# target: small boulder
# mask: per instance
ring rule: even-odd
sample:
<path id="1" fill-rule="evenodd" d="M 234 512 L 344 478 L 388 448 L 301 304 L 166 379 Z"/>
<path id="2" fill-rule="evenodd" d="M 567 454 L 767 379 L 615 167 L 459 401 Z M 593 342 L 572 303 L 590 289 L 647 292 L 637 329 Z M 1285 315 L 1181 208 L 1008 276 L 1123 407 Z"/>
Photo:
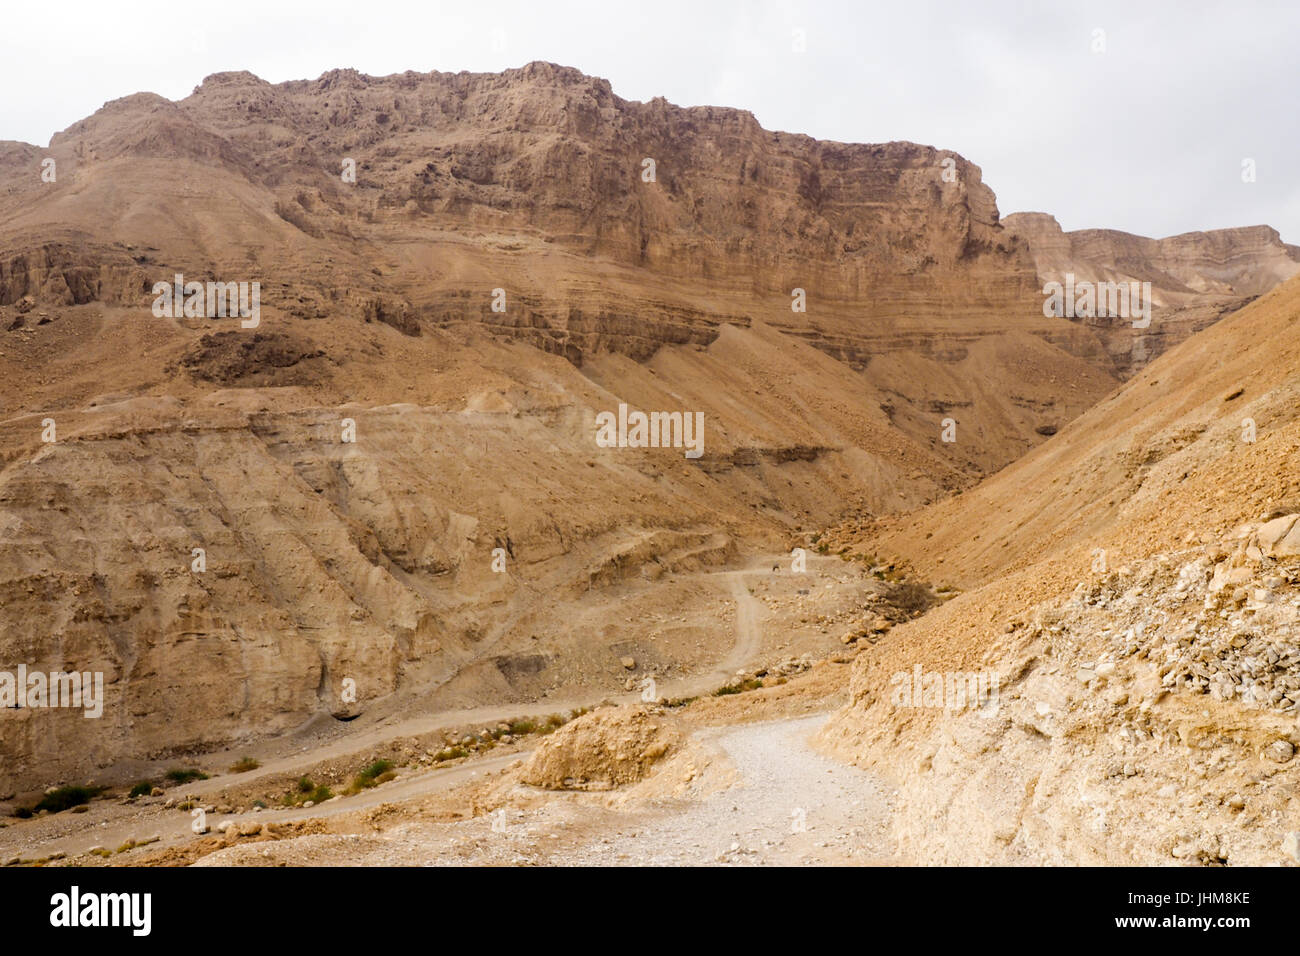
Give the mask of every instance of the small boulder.
<path id="1" fill-rule="evenodd" d="M 672 722 L 643 708 L 610 708 L 589 713 L 570 722 L 542 741 L 526 762 L 521 773 L 521 780 L 528 785 L 550 789 L 573 789 L 604 790 L 641 780 L 652 772 L 653 766 L 681 744 L 685 737 Z"/>
<path id="2" fill-rule="evenodd" d="M 1265 755 L 1270 759 L 1278 763 L 1285 763 L 1289 761 L 1294 757 L 1295 751 L 1294 746 L 1288 740 L 1280 739 L 1275 741 L 1266 748 Z"/>
<path id="3" fill-rule="evenodd" d="M 1274 554 L 1280 556 L 1297 553 L 1286 548 L 1286 542 L 1290 541 L 1300 514 L 1290 514 L 1265 522 L 1256 532 L 1252 543 L 1264 554 Z M 1291 544 L 1300 543 L 1300 535 Z"/>
<path id="4" fill-rule="evenodd" d="M 1286 834 L 1282 844 L 1282 852 L 1297 862 L 1300 862 L 1300 831 L 1291 831 Z"/>

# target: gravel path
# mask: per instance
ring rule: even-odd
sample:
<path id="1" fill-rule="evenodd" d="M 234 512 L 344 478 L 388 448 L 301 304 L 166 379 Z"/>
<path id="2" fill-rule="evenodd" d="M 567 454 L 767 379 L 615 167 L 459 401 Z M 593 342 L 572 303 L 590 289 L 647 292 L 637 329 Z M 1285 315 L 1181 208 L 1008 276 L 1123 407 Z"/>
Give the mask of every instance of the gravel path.
<path id="1" fill-rule="evenodd" d="M 499 833 L 487 813 L 459 823 L 406 822 L 379 834 L 315 834 L 276 843 L 255 843 L 229 847 L 201 860 L 200 865 L 316 865 L 323 866 L 416 865 L 673 866 L 717 865 L 888 864 L 900 862 L 891 839 L 891 806 L 897 796 L 868 773 L 827 759 L 811 749 L 809 739 L 828 717 L 823 715 L 721 728 L 706 733 L 705 739 L 730 762 L 735 783 L 711 795 L 623 811 L 559 800 L 504 814 Z"/>
<path id="2" fill-rule="evenodd" d="M 832 761 L 811 749 L 808 740 L 828 718 L 822 714 L 810 717 L 731 727 L 713 732 L 709 738 L 734 765 L 738 780 L 732 787 L 638 825 L 634 833 L 622 832 L 597 838 L 583 846 L 557 852 L 549 862 L 564 865 L 726 865 L 861 864 L 896 862 L 889 826 L 893 793 L 864 771 Z"/>

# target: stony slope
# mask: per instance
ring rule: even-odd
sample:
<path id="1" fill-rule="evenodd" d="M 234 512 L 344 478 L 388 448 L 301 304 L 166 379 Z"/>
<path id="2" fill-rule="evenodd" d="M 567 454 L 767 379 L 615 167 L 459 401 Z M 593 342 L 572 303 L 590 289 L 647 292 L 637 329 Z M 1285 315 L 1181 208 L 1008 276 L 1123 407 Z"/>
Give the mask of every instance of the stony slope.
<path id="1" fill-rule="evenodd" d="M 1300 280 L 1293 280 L 1173 349 L 1040 447 L 971 491 L 864 534 L 846 528 L 829 546 L 874 550 L 970 590 L 919 621 L 897 629 L 854 667 L 853 704 L 838 716 L 826 740 L 850 758 L 904 775 L 908 816 L 900 824 L 905 846 L 924 862 L 1296 863 L 1300 808 L 1295 798 L 1300 688 L 1300 541 L 1286 537 L 1300 511 L 1300 351 L 1293 333 L 1300 315 Z M 997 705 L 982 712 L 946 706 L 903 706 L 890 694 L 895 676 L 920 666 L 924 674 L 983 673 L 1001 678 Z"/>
<path id="2" fill-rule="evenodd" d="M 1130 321 L 1114 317 L 1078 318 L 1102 338 L 1118 372 L 1126 378 L 1165 351 L 1277 285 L 1300 272 L 1300 247 L 1283 243 L 1278 233 L 1267 225 L 1189 233 L 1156 240 L 1114 230 L 1089 229 L 1064 232 L 1053 216 L 1042 213 L 1015 213 L 1004 218 L 1004 226 L 1029 244 L 1040 283 L 1063 282 L 1069 273 L 1079 282 L 1151 283 L 1152 313 L 1150 327 L 1135 331 Z"/>

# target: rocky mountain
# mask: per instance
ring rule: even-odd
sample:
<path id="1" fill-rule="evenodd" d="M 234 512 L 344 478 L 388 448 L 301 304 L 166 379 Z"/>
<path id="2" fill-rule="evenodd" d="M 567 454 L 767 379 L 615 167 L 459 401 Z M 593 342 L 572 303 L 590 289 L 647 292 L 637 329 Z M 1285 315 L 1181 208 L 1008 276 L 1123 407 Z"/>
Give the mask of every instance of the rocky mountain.
<path id="1" fill-rule="evenodd" d="M 1137 330 L 1127 316 L 1103 315 L 1071 317 L 1097 331 L 1119 375 L 1128 378 L 1155 357 L 1300 272 L 1300 247 L 1283 243 L 1277 231 L 1265 225 L 1184 234 L 1157 240 L 1113 230 L 1089 229 L 1064 232 L 1054 217 L 1044 213 L 1015 213 L 1004 218 L 1005 227 L 1029 243 L 1040 283 L 1065 283 L 1068 274 L 1074 283 L 1149 283 L 1151 307 L 1148 326 Z"/>
<path id="2" fill-rule="evenodd" d="M 382 699 L 429 707 L 560 694 L 615 643 L 641 643 L 676 665 L 662 634 L 635 619 L 609 624 L 623 587 L 710 567 L 757 549 L 785 550 L 847 514 L 890 515 L 936 501 L 1015 460 L 1112 391 L 1119 366 L 1106 329 L 1043 316 L 1034 245 L 1004 226 L 978 168 L 955 154 L 913 144 L 847 145 L 763 130 L 747 112 L 620 100 L 605 81 L 546 63 L 498 74 L 403 74 L 379 78 L 346 71 L 274 86 L 245 73 L 214 75 L 179 103 L 144 93 L 118 100 L 54 137 L 48 149 L 0 143 L 0 643 L 5 659 L 48 670 L 73 666 L 106 674 L 105 714 L 6 712 L 0 725 L 0 787 L 43 786 L 127 761 L 201 750 L 318 721 L 349 720 Z M 704 414 L 704 452 L 598 445 L 595 416 L 619 408 Z M 178 274 L 187 282 L 259 284 L 256 321 L 154 307 Z M 360 698 L 341 704 L 340 685 L 350 678 Z"/>

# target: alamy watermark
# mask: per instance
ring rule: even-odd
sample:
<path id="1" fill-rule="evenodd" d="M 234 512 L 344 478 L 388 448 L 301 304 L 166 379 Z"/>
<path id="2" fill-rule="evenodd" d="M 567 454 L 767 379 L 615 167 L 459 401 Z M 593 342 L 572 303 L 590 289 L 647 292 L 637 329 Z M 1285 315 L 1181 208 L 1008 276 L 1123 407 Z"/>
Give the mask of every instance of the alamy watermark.
<path id="1" fill-rule="evenodd" d="M 152 314 L 158 318 L 212 318 L 241 317 L 241 327 L 247 329 L 260 326 L 260 282 L 185 282 L 183 274 L 176 274 L 172 283 L 156 282 L 151 292 L 157 297 L 152 304 Z"/>
<path id="2" fill-rule="evenodd" d="M 98 927 L 112 927 L 129 928 L 136 937 L 148 936 L 151 931 L 152 894 L 148 892 L 82 892 L 78 885 L 71 885 L 69 892 L 53 894 L 50 899 L 51 910 L 49 918 L 50 925 L 57 928 Z"/>
<path id="3" fill-rule="evenodd" d="M 1079 318 L 1112 317 L 1133 319 L 1133 328 L 1148 328 L 1151 321 L 1151 282 L 1107 282 L 1077 281 L 1074 273 L 1066 273 L 1064 284 L 1054 281 L 1047 282 L 1041 291 L 1046 298 L 1043 307 L 1043 316 L 1050 318 Z"/>
<path id="4" fill-rule="evenodd" d="M 96 672 L 28 671 L 26 664 L 19 664 L 17 674 L 5 671 L 0 672 L 0 708 L 82 708 L 86 718 L 101 718 L 103 711 L 103 672 Z"/>
<path id="5" fill-rule="evenodd" d="M 704 412 L 655 412 L 629 411 L 626 403 L 619 403 L 618 412 L 603 411 L 596 415 L 596 443 L 599 447 L 662 448 L 685 448 L 685 458 L 698 460 L 703 454 Z"/>
<path id="6" fill-rule="evenodd" d="M 997 713 L 999 690 L 999 676 L 994 672 L 985 670 L 976 672 L 924 672 L 920 664 L 916 664 L 912 672 L 901 671 L 893 674 L 890 681 L 892 689 L 891 702 L 895 708 L 916 707 L 938 708 L 958 711 L 972 708 L 982 716 L 991 716 Z"/>

